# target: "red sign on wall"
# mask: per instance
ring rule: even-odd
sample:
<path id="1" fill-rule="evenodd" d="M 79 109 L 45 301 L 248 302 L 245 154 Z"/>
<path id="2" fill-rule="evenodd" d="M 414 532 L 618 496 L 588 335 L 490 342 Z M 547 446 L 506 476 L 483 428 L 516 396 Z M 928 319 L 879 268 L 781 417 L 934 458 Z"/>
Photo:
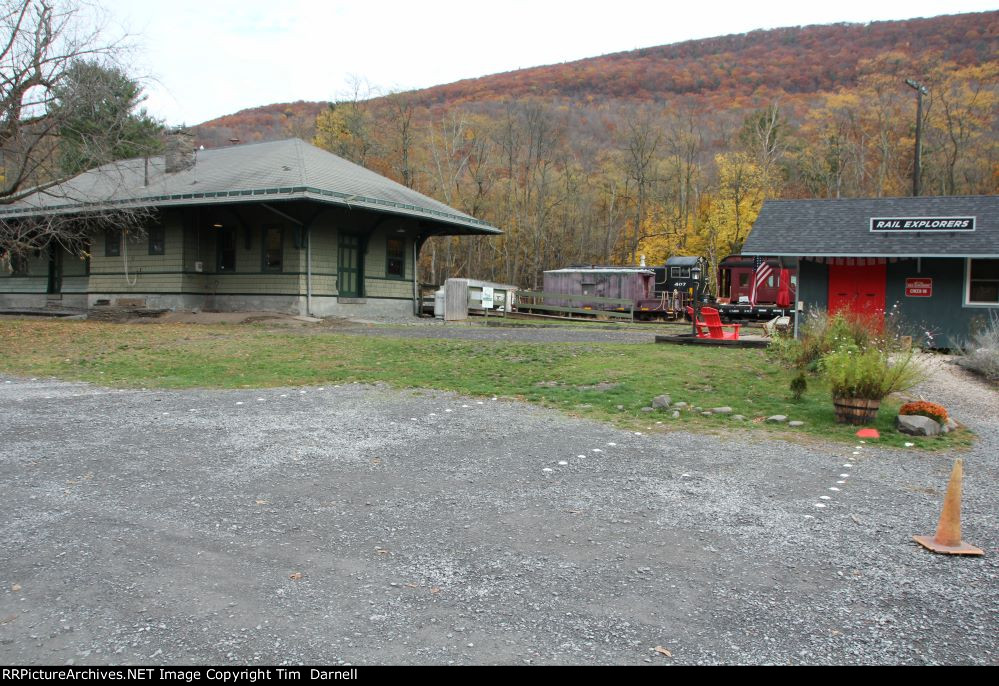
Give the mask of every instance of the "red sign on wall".
<path id="1" fill-rule="evenodd" d="M 907 278 L 905 292 L 907 297 L 932 297 L 933 282 L 932 278 Z"/>

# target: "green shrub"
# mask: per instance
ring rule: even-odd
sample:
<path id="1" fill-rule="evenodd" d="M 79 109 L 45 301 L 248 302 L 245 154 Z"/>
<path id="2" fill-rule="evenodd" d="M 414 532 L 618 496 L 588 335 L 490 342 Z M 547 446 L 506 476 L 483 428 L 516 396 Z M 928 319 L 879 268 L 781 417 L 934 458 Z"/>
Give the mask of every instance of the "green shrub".
<path id="1" fill-rule="evenodd" d="M 790 388 L 794 401 L 800 401 L 802 397 L 807 390 L 807 381 L 805 373 L 803 371 L 798 373 L 795 377 L 793 377 L 790 383 Z"/>
<path id="2" fill-rule="evenodd" d="M 907 390 L 922 381 L 922 374 L 915 364 L 912 351 L 893 360 L 887 352 L 873 348 L 859 350 L 853 345 L 845 345 L 821 358 L 820 368 L 823 375 L 829 382 L 833 397 L 856 398 L 874 400 L 881 400 L 892 393 Z"/>
<path id="3" fill-rule="evenodd" d="M 841 349 L 864 350 L 873 349 L 888 353 L 903 349 L 900 319 L 892 312 L 886 317 L 857 315 L 852 313 L 839 312 L 831 316 L 824 311 L 814 311 L 805 316 L 800 324 L 799 339 L 795 339 L 787 335 L 774 336 L 768 349 L 770 356 L 785 367 L 816 372 L 820 361 L 826 355 Z"/>

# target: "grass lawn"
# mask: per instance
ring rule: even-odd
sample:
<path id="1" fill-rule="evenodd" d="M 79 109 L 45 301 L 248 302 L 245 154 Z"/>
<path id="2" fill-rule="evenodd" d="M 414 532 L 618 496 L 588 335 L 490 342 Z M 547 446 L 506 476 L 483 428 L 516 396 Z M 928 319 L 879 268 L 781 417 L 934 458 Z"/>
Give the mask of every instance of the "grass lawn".
<path id="1" fill-rule="evenodd" d="M 738 350 L 647 344 L 520 343 L 397 338 L 316 332 L 294 332 L 249 325 L 113 324 L 77 321 L 6 320 L 0 320 L 0 372 L 14 375 L 86 381 L 108 386 L 164 388 L 234 388 L 382 382 L 398 388 L 430 388 L 477 396 L 514 398 L 555 408 L 570 415 L 608 421 L 623 428 L 643 431 L 679 428 L 704 431 L 745 428 L 727 416 L 704 417 L 690 410 L 673 420 L 670 412 L 643 413 L 654 397 L 667 392 L 675 402 L 683 401 L 706 409 L 728 405 L 748 419 L 745 424 L 766 431 L 808 435 L 854 443 L 856 427 L 837 426 L 828 389 L 815 379 L 800 402 L 793 401 L 788 390 L 791 373 L 771 363 L 762 350 Z M 881 444 L 901 446 L 907 441 L 932 450 L 969 445 L 973 435 L 963 430 L 939 437 L 916 439 L 898 434 L 892 426 L 899 402 L 884 402 L 875 427 L 882 432 Z M 765 417 L 779 413 L 806 423 L 799 429 L 764 424 Z"/>

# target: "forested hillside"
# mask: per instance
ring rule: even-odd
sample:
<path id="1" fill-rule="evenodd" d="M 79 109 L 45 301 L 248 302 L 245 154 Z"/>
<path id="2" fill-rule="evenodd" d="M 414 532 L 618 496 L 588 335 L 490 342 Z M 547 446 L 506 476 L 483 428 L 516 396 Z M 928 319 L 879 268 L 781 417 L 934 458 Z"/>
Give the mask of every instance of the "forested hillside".
<path id="1" fill-rule="evenodd" d="M 740 247 L 764 198 L 905 195 L 911 191 L 916 95 L 904 79 L 915 79 L 931 91 L 924 101 L 922 186 L 925 194 L 995 193 L 999 188 L 999 11 L 894 22 L 781 29 L 683 43 L 490 76 L 417 91 L 327 104 L 299 102 L 251 109 L 201 125 L 197 134 L 204 145 L 300 136 L 494 224 L 508 232 L 499 239 L 436 239 L 425 249 L 425 280 L 468 275 L 534 286 L 544 269 L 575 263 L 635 263 L 642 254 L 652 263 L 676 253 L 705 254 L 714 262 Z"/>

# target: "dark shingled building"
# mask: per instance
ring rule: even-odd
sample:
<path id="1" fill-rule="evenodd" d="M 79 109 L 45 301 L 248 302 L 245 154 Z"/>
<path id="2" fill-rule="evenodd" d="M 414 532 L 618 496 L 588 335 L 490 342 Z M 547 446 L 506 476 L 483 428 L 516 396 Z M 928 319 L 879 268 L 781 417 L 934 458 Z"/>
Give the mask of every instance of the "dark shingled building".
<path id="1" fill-rule="evenodd" d="M 806 312 L 821 309 L 883 315 L 896 312 L 910 331 L 935 347 L 951 347 L 964 341 L 973 329 L 999 313 L 999 196 L 955 196 L 945 197 L 875 198 L 766 201 L 741 253 L 798 259 L 799 269 L 798 298 Z"/>

